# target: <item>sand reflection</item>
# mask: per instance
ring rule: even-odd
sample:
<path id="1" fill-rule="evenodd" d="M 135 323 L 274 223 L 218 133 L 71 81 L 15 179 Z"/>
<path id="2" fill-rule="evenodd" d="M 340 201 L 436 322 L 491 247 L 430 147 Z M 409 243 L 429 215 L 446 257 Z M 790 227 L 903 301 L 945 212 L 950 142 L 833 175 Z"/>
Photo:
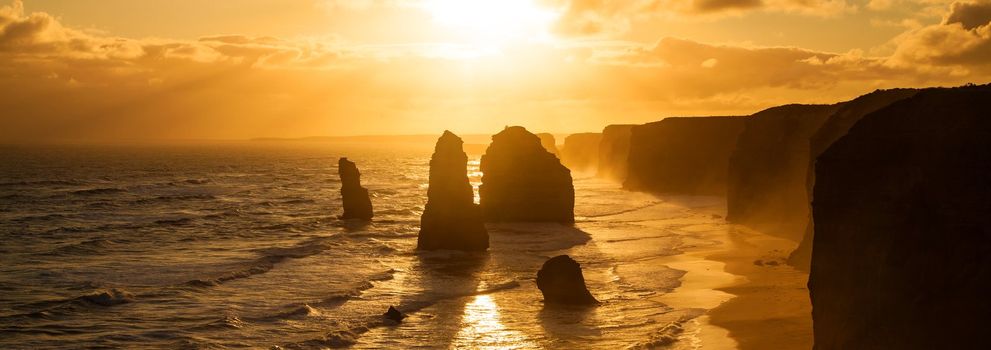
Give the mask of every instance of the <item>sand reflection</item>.
<path id="1" fill-rule="evenodd" d="M 477 295 L 467 304 L 462 318 L 460 330 L 450 348 L 455 349 L 469 348 L 480 349 L 507 349 L 532 348 L 536 344 L 530 343 L 522 333 L 506 328 L 500 319 L 499 307 L 490 295 Z"/>

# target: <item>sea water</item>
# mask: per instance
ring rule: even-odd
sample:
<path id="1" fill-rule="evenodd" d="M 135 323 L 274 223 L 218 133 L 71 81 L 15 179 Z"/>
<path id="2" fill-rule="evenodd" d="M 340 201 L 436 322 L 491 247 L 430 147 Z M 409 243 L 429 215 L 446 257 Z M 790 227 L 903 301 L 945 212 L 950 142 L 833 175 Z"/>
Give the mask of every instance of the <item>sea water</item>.
<path id="1" fill-rule="evenodd" d="M 666 267 L 662 260 L 686 248 L 715 244 L 699 232 L 723 229 L 699 209 L 720 205 L 717 199 L 701 198 L 678 202 L 620 190 L 618 185 L 575 173 L 577 223 L 573 226 L 545 223 L 488 224 L 492 244 L 488 253 L 416 252 L 419 217 L 425 205 L 431 147 L 422 145 L 381 146 L 285 142 L 249 142 L 154 146 L 54 146 L 4 147 L 0 156 L 0 349 L 73 348 L 225 349 L 412 348 L 689 348 L 684 327 L 706 310 L 673 308 L 659 300 L 678 286 L 684 272 Z M 533 280 L 543 261 L 567 253 L 581 263 L 589 289 L 603 304 L 590 308 L 546 307 Z M 376 216 L 371 223 L 338 220 L 341 207 L 336 163 L 343 155 L 356 162 L 371 194 Z M 391 304 L 410 315 L 401 324 L 392 323 L 381 317 Z M 478 159 L 469 163 L 472 184 L 478 188 Z"/>

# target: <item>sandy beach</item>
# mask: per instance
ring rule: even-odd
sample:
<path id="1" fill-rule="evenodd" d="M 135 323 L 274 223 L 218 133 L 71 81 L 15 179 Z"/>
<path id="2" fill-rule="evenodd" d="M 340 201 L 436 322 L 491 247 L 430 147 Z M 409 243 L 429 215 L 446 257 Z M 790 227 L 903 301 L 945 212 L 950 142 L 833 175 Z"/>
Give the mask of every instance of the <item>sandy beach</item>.
<path id="1" fill-rule="evenodd" d="M 714 227 L 699 227 L 700 238 L 720 242 L 714 245 L 701 245 L 697 248 L 686 249 L 683 254 L 666 258 L 663 262 L 666 266 L 687 272 L 682 278 L 680 287 L 659 299 L 674 308 L 696 308 L 708 310 L 706 314 L 693 320 L 686 327 L 684 343 L 695 349 L 810 349 L 812 345 L 811 307 L 806 286 L 808 275 L 785 264 L 786 255 L 797 246 L 796 242 L 772 236 L 733 224 L 717 223 Z M 725 208 L 718 205 L 692 206 L 691 210 L 710 215 L 716 223 L 722 220 Z M 664 199 L 673 202 L 691 202 L 692 197 Z"/>

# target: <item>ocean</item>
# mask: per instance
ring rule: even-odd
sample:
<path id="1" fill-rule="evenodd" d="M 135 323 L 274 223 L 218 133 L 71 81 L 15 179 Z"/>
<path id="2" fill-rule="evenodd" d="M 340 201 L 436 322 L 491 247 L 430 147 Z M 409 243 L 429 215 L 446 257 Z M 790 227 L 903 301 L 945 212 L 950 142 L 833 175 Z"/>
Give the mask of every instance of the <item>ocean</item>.
<path id="1" fill-rule="evenodd" d="M 664 264 L 685 249 L 718 244 L 712 237 L 729 229 L 715 213 L 724 201 L 707 197 L 666 198 L 622 191 L 619 185 L 576 173 L 576 224 L 489 224 L 491 248 L 487 253 L 416 252 L 419 217 L 425 205 L 431 145 L 369 145 L 291 142 L 233 142 L 164 146 L 66 145 L 62 146 L 0 147 L 0 349 L 92 348 L 193 349 L 446 348 L 528 348 L 595 349 L 650 348 L 692 349 L 693 323 L 706 309 L 669 305 L 664 297 L 678 287 L 683 273 Z M 567 253 L 581 263 L 589 289 L 603 304 L 592 308 L 545 307 L 533 280 L 545 259 Z M 371 194 L 376 216 L 371 223 L 342 221 L 337 159 L 343 155 L 356 162 Z M 386 322 L 381 314 L 392 304 L 410 316 L 399 325 Z M 477 157 L 469 165 L 473 186 L 478 184 Z"/>

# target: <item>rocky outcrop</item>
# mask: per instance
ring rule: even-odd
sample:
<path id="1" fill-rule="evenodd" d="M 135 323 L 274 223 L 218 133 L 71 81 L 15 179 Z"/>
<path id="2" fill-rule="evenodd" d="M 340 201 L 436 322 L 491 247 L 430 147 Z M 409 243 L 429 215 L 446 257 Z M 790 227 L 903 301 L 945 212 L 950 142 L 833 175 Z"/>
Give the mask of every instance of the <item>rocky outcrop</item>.
<path id="1" fill-rule="evenodd" d="M 368 190 L 362 187 L 360 183 L 360 173 L 354 162 L 349 161 L 346 157 L 339 159 L 339 166 L 338 170 L 342 185 L 341 191 L 343 203 L 344 212 L 341 216 L 342 219 L 359 219 L 368 220 L 373 217 L 372 207 L 369 196 Z"/>
<path id="2" fill-rule="evenodd" d="M 569 135 L 565 139 L 560 158 L 564 165 L 574 172 L 584 172 L 593 173 L 597 168 L 599 145 L 602 138 L 602 133 L 578 133 Z"/>
<path id="3" fill-rule="evenodd" d="M 991 349 L 991 338 L 987 334 L 991 303 L 991 163 L 991 85 L 945 89 L 928 89 L 863 117 L 848 133 L 830 146 L 817 160 L 813 208 L 815 233 L 809 285 L 813 310 L 815 349 Z"/>
<path id="4" fill-rule="evenodd" d="M 491 222 L 538 221 L 570 223 L 574 222 L 574 189 L 570 172 L 555 156 L 544 149 L 538 137 L 519 126 L 512 126 L 493 136 L 491 144 L 481 159 L 482 183 L 479 189 L 480 203 L 485 220 Z"/>
<path id="5" fill-rule="evenodd" d="M 463 142 L 459 137 L 446 130 L 438 140 L 430 164 L 428 198 L 421 219 L 421 224 L 418 239 L 418 249 L 432 250 L 437 249 L 446 249 L 472 251 L 485 251 L 489 245 L 489 237 L 483 222 L 480 207 L 474 203 L 474 193 L 467 175 L 467 156 L 462 148 Z"/>
<path id="6" fill-rule="evenodd" d="M 600 143 L 598 169 L 597 176 L 603 178 L 621 182 L 625 180 L 627 172 L 627 164 L 631 141 L 632 129 L 635 125 L 607 125 L 602 132 L 602 138 Z"/>
<path id="7" fill-rule="evenodd" d="M 401 312 L 393 306 L 389 306 L 387 312 L 383 313 L 383 317 L 388 320 L 398 323 L 405 319 L 406 315 Z"/>
<path id="8" fill-rule="evenodd" d="M 814 200 L 811 193 L 815 182 L 814 167 L 816 158 L 838 139 L 846 134 L 850 127 L 864 116 L 889 105 L 894 102 L 913 96 L 918 90 L 912 89 L 893 89 L 891 90 L 878 90 L 869 94 L 861 96 L 844 104 L 838 111 L 830 116 L 811 138 L 809 145 L 810 149 L 810 159 L 807 169 L 806 191 L 810 199 Z M 810 219 L 806 224 L 803 238 L 799 246 L 788 258 L 788 263 L 802 270 L 808 270 L 811 258 L 813 230 L 814 221 Z"/>
<path id="9" fill-rule="evenodd" d="M 809 139 L 841 105 L 786 105 L 768 109 L 755 114 L 747 119 L 746 128 L 741 134 L 729 164 L 727 196 L 727 220 L 752 227 L 767 233 L 791 239 L 797 242 L 801 240 L 809 215 L 809 199 L 806 186 L 809 157 Z"/>
<path id="10" fill-rule="evenodd" d="M 589 305 L 593 305 L 598 303 L 586 287 L 580 264 L 567 255 L 561 255 L 552 258 L 545 262 L 537 273 L 536 284 L 543 295 L 545 304 Z"/>
<path id="11" fill-rule="evenodd" d="M 727 175 L 730 157 L 735 149 L 738 137 L 743 130 L 747 119 L 743 117 L 684 117 L 682 118 L 667 118 L 661 121 L 633 127 L 628 162 L 628 173 L 623 187 L 630 190 L 677 194 L 726 195 Z"/>
<path id="12" fill-rule="evenodd" d="M 558 149 L 556 145 L 556 140 L 553 134 L 547 133 L 537 133 L 536 135 L 540 140 L 542 146 L 549 152 L 557 156 L 559 153 Z"/>

